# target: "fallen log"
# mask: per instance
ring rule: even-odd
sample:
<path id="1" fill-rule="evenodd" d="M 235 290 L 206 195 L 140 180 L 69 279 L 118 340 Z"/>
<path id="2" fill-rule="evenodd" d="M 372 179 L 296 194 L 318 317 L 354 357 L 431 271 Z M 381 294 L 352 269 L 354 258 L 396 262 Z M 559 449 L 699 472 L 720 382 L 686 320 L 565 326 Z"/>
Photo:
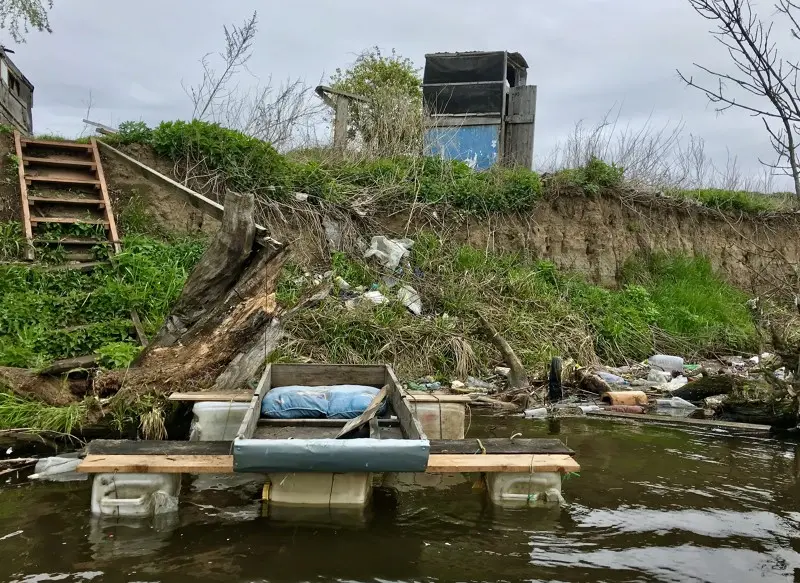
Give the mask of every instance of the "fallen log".
<path id="1" fill-rule="evenodd" d="M 225 212 L 220 229 L 190 275 L 173 309 L 160 330 L 128 371 L 106 371 L 95 379 L 95 388 L 101 394 L 109 394 L 126 388 L 136 392 L 156 388 L 169 391 L 218 389 L 235 390 L 254 377 L 282 338 L 283 328 L 275 298 L 276 283 L 285 257 L 286 247 L 270 238 L 257 238 L 254 217 L 254 200 L 251 194 L 228 193 L 225 202 Z"/>
<path id="2" fill-rule="evenodd" d="M 477 316 L 491 341 L 501 353 L 505 362 L 511 370 L 508 376 L 509 388 L 521 388 L 529 386 L 527 374 L 524 367 L 514 351 L 507 341 L 499 332 L 480 312 Z"/>
<path id="3" fill-rule="evenodd" d="M 708 397 L 731 394 L 735 389 L 744 387 L 748 381 L 744 378 L 731 375 L 706 375 L 670 393 L 671 396 L 679 397 L 688 401 L 697 402 L 701 401 Z"/>

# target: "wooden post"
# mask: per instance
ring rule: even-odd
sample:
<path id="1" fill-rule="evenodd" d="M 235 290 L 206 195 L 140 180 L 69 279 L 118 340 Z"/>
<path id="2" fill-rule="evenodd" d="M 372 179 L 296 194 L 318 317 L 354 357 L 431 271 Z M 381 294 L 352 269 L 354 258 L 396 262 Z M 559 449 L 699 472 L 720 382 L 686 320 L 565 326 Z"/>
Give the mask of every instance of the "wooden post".
<path id="1" fill-rule="evenodd" d="M 349 98 L 342 95 L 335 95 L 335 102 L 334 137 L 334 149 L 342 151 L 346 148 L 347 140 L 347 134 L 349 122 Z"/>
<path id="2" fill-rule="evenodd" d="M 509 96 L 509 106 L 506 118 L 506 135 L 505 139 L 506 145 L 503 163 L 507 166 L 516 166 L 531 169 L 533 165 L 533 157 L 536 101 L 537 91 L 536 86 L 518 86 L 510 89 Z"/>

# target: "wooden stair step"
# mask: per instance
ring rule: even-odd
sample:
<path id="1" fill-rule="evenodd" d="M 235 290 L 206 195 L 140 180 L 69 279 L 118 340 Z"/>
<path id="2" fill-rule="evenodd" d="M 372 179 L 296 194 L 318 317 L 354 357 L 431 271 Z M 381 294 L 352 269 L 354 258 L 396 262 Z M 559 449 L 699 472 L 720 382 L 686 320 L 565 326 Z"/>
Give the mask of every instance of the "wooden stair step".
<path id="1" fill-rule="evenodd" d="M 28 198 L 29 204 L 33 205 L 36 202 L 60 204 L 72 204 L 81 205 L 98 206 L 103 208 L 105 204 L 103 200 L 99 199 L 85 198 L 67 198 L 51 197 L 29 196 Z"/>
<path id="2" fill-rule="evenodd" d="M 75 150 L 92 151 L 93 148 L 91 144 L 87 144 L 70 141 L 39 140 L 28 138 L 22 138 L 20 140 L 22 147 L 35 146 L 53 148 L 59 148 Z"/>
<path id="3" fill-rule="evenodd" d="M 87 168 L 93 171 L 96 167 L 94 160 L 83 160 L 75 158 L 56 158 L 58 157 L 49 158 L 29 156 L 24 156 L 23 161 L 27 164 L 34 164 L 50 166 L 57 166 Z"/>
<path id="4" fill-rule="evenodd" d="M 34 239 L 33 243 L 47 245 L 47 244 L 64 245 L 77 245 L 92 246 L 108 241 L 104 239 L 86 238 L 64 238 L 62 239 Z"/>
<path id="5" fill-rule="evenodd" d="M 95 262 L 79 263 L 68 263 L 44 267 L 42 271 L 61 271 L 68 270 L 91 271 L 97 267 L 110 264 L 110 261 L 93 261 Z"/>
<path id="6" fill-rule="evenodd" d="M 103 225 L 107 227 L 109 225 L 108 221 L 101 219 L 92 219 L 73 217 L 39 217 L 31 216 L 30 219 L 31 224 L 42 223 L 51 223 L 74 224 L 86 224 Z"/>
<path id="7" fill-rule="evenodd" d="M 29 175 L 25 174 L 25 179 L 27 183 L 37 182 L 41 182 L 65 184 L 86 185 L 92 185 L 90 186 L 100 187 L 100 181 L 92 178 L 80 178 L 40 175 Z"/>

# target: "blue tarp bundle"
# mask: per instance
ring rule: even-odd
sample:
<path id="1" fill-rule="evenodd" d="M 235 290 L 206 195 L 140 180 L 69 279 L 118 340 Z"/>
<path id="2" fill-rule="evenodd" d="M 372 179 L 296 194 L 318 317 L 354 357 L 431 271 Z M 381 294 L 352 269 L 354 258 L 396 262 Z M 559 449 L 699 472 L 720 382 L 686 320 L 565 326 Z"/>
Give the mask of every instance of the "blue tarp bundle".
<path id="1" fill-rule="evenodd" d="M 374 387 L 358 385 L 336 385 L 315 387 L 301 386 L 290 386 L 274 388 L 264 396 L 261 406 L 261 417 L 277 419 L 321 418 L 340 419 L 351 419 L 356 417 L 366 409 L 379 390 Z M 385 405 L 379 415 L 385 410 Z"/>

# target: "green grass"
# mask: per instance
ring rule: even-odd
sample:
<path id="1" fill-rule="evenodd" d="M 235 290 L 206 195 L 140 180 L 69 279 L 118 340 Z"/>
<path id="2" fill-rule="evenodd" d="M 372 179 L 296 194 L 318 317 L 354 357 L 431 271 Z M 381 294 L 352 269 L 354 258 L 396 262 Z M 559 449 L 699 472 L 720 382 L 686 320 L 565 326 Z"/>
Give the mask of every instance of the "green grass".
<path id="1" fill-rule="evenodd" d="M 148 335 L 156 332 L 181 290 L 186 278 L 203 251 L 204 242 L 193 239 L 182 239 L 166 242 L 139 235 L 128 235 L 123 240 L 123 252 L 115 256 L 114 265 L 100 266 L 90 273 L 69 270 L 48 272 L 40 267 L 23 265 L 0 265 L 0 366 L 39 368 L 53 360 L 98 352 L 108 366 L 126 366 L 135 354 L 120 347 L 119 343 L 137 344 L 131 320 L 131 310 L 137 310 Z"/>
<path id="2" fill-rule="evenodd" d="M 52 406 L 18 396 L 10 393 L 0 392 L 0 429 L 30 429 L 36 431 L 49 431 L 68 434 L 81 425 L 87 415 L 87 406 L 83 402 L 67 406 Z"/>
<path id="3" fill-rule="evenodd" d="M 300 313 L 288 324 L 294 341 L 280 355 L 288 360 L 306 357 L 320 361 L 350 363 L 392 362 L 405 377 L 432 373 L 444 378 L 482 372 L 499 363 L 499 356 L 481 330 L 476 314 L 479 310 L 502 332 L 529 371 L 541 371 L 552 356 L 571 356 L 584 365 L 598 360 L 611 365 L 641 360 L 658 351 L 676 352 L 690 356 L 726 350 L 755 350 L 758 342 L 745 305 L 747 297 L 718 278 L 705 260 L 667 257 L 629 263 L 622 288 L 615 290 L 595 286 L 574 275 L 560 272 L 552 263 L 530 259 L 518 254 L 488 254 L 479 249 L 443 242 L 430 232 L 416 237 L 412 261 L 424 274 L 424 278 L 406 280 L 420 292 L 428 318 L 413 317 L 397 302 L 348 310 L 337 300 L 330 300 L 319 309 Z"/>
<path id="4" fill-rule="evenodd" d="M 752 192 L 716 189 L 697 189 L 695 190 L 681 190 L 667 192 L 672 196 L 697 200 L 705 206 L 711 208 L 729 211 L 739 211 L 747 213 L 753 213 L 788 210 L 787 200 Z"/>

